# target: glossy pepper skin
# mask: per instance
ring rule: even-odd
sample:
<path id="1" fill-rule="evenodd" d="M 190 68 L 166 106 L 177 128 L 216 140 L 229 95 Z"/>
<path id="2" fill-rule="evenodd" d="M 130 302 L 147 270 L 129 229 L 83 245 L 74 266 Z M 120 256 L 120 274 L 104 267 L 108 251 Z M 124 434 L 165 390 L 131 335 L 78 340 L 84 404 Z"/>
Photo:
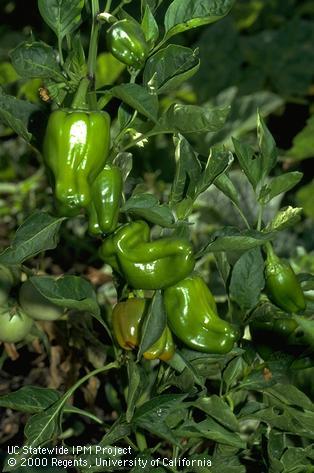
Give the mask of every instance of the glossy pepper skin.
<path id="1" fill-rule="evenodd" d="M 98 235 L 104 233 L 112 233 L 117 227 L 120 205 L 121 204 L 123 180 L 120 168 L 116 166 L 111 166 L 107 165 L 98 175 L 92 185 L 91 190 L 92 200 L 88 209 L 89 217 L 89 232 L 93 235 Z"/>
<path id="2" fill-rule="evenodd" d="M 120 347 L 126 350 L 131 350 L 138 347 L 140 340 L 141 324 L 147 308 L 147 302 L 145 299 L 131 298 L 126 301 L 118 303 L 113 309 L 112 318 L 112 323 L 114 336 Z M 161 336 L 143 355 L 143 357 L 150 360 L 159 358 L 164 361 L 167 361 L 171 359 L 175 350 L 171 333 L 168 327 L 166 327 Z"/>
<path id="3" fill-rule="evenodd" d="M 173 285 L 190 274 L 194 267 L 195 261 L 192 248 L 188 241 L 183 239 L 171 238 L 164 238 L 150 242 L 150 227 L 143 221 L 136 221 L 120 227 L 111 235 L 105 239 L 100 250 L 100 255 L 104 262 L 111 265 L 114 270 L 122 275 L 127 282 L 132 288 L 139 289 L 153 290 L 160 289 Z"/>
<path id="4" fill-rule="evenodd" d="M 106 112 L 94 111 L 60 110 L 53 111 L 49 118 L 43 144 L 43 153 L 44 161 L 54 177 L 55 194 L 57 201 L 57 206 L 62 214 L 71 215 L 90 204 L 91 198 L 90 188 L 92 183 L 103 168 L 108 157 L 110 142 L 110 117 Z"/>
<path id="5" fill-rule="evenodd" d="M 267 257 L 265 267 L 266 292 L 272 302 L 286 312 L 291 313 L 296 313 L 305 309 L 305 298 L 301 287 L 293 270 L 289 264 L 279 258 L 274 252 L 270 244 L 267 248 Z"/>
<path id="6" fill-rule="evenodd" d="M 196 274 L 192 274 L 172 287 L 168 288 L 164 291 L 164 301 L 170 329 L 182 342 L 194 350 L 209 353 L 223 354 L 228 352 L 232 349 L 237 336 L 236 330 L 227 322 L 219 318 L 213 296 L 202 278 Z"/>
<path id="7" fill-rule="evenodd" d="M 149 51 L 149 46 L 145 39 L 145 37 L 140 25 L 132 20 L 125 19 L 118 21 L 111 26 L 107 32 L 107 46 L 112 55 L 121 62 L 130 67 L 134 67 L 136 69 L 140 69 L 145 61 Z"/>

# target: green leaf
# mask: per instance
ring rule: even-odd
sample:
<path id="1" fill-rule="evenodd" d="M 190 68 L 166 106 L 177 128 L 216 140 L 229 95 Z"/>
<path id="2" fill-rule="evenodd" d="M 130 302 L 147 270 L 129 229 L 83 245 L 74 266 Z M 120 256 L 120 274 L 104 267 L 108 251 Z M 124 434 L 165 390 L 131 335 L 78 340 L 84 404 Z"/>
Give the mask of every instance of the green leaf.
<path id="1" fill-rule="evenodd" d="M 212 418 L 231 431 L 239 431 L 239 423 L 235 415 L 231 410 L 229 405 L 220 397 L 216 395 L 213 395 L 209 397 L 200 397 L 197 401 L 193 403 L 193 406 L 201 410 L 211 416 Z"/>
<path id="2" fill-rule="evenodd" d="M 159 28 L 151 9 L 149 5 L 146 5 L 145 10 L 141 24 L 142 31 L 144 32 L 144 35 L 147 42 L 152 46 L 153 46 L 158 38 L 159 34 Z"/>
<path id="3" fill-rule="evenodd" d="M 157 94 L 169 92 L 178 89 L 179 86 L 193 76 L 197 71 L 199 67 L 198 51 L 183 46 L 170 44 L 165 48 L 160 50 L 148 59 L 145 66 L 143 78 L 143 81 L 146 86 L 152 88 Z"/>
<path id="4" fill-rule="evenodd" d="M 22 263 L 26 260 L 35 256 L 43 251 L 54 249 L 58 245 L 60 227 L 65 218 L 61 217 L 59 218 L 53 217 L 44 212 L 36 212 L 26 219 L 25 221 L 18 229 L 10 247 L 9 247 L 0 254 L 0 263 L 13 265 Z"/>
<path id="5" fill-rule="evenodd" d="M 32 138 L 32 134 L 29 130 L 30 126 L 32 123 L 33 119 L 40 110 L 38 106 L 32 104 L 26 101 L 18 99 L 10 95 L 5 94 L 0 86 L 0 119 L 2 123 L 9 127 L 20 136 L 28 142 L 30 142 Z"/>
<path id="6" fill-rule="evenodd" d="M 299 183 L 303 176 L 303 172 L 294 171 L 296 172 L 290 172 L 277 176 L 272 179 L 262 188 L 259 196 L 259 200 L 262 204 L 266 204 L 272 200 L 273 198 L 282 193 L 287 192 L 293 188 L 297 183 Z"/>
<path id="7" fill-rule="evenodd" d="M 297 203 L 302 207 L 305 214 L 309 217 L 313 219 L 314 219 L 314 181 L 313 181 L 308 184 L 302 187 L 296 194 Z"/>
<path id="8" fill-rule="evenodd" d="M 233 156 L 231 152 L 220 148 L 221 147 L 212 147 L 205 168 L 200 178 L 196 188 L 195 194 L 199 195 L 210 187 L 210 186 L 215 180 L 218 177 L 226 171 L 231 165 L 233 161 Z"/>
<path id="9" fill-rule="evenodd" d="M 302 208 L 294 208 L 290 206 L 282 209 L 280 209 L 277 213 L 271 222 L 266 226 L 265 230 L 269 232 L 281 231 L 294 225 L 300 221 L 302 212 Z"/>
<path id="10" fill-rule="evenodd" d="M 303 336 L 306 341 L 309 345 L 310 347 L 314 347 L 314 320 L 304 318 L 304 317 L 294 315 L 293 317 L 294 317 L 303 333 Z"/>
<path id="11" fill-rule="evenodd" d="M 267 443 L 268 454 L 271 461 L 272 462 L 277 459 L 277 461 L 280 459 L 286 447 L 285 437 L 283 433 L 274 429 L 271 429 L 269 433 L 268 444 Z M 280 470 L 279 468 L 278 472 L 282 471 L 282 469 Z M 281 466 L 283 466 L 282 463 Z"/>
<path id="12" fill-rule="evenodd" d="M 206 131 L 216 132 L 223 126 L 229 111 L 229 107 L 227 107 L 212 109 L 191 105 L 173 104 L 168 109 L 160 118 L 152 130 L 149 131 L 148 135 L 151 136 L 163 133 L 179 133 L 183 134 L 190 133 L 200 133 Z"/>
<path id="13" fill-rule="evenodd" d="M 227 284 L 229 277 L 231 269 L 227 256 L 225 252 L 218 252 L 214 253 L 214 256 L 218 270 L 224 282 L 224 285 L 227 286 Z"/>
<path id="14" fill-rule="evenodd" d="M 30 414 L 38 413 L 46 409 L 50 406 L 60 398 L 60 394 L 56 390 L 52 389 L 45 388 L 37 386 L 24 386 L 18 390 L 2 396 L 0 398 L 0 406 L 6 408 Z"/>
<path id="15" fill-rule="evenodd" d="M 239 161 L 241 167 L 251 184 L 255 190 L 262 177 L 263 173 L 262 162 L 260 156 L 257 155 L 252 147 L 240 141 L 233 139 L 233 143 L 236 155 Z"/>
<path id="16" fill-rule="evenodd" d="M 72 83 L 71 85 L 75 84 L 77 88 L 82 78 L 86 76 L 88 71 L 86 62 L 84 49 L 82 43 L 79 32 L 71 37 L 71 48 L 65 61 L 64 68 Z"/>
<path id="17" fill-rule="evenodd" d="M 24 42 L 17 46 L 10 54 L 13 65 L 15 69 L 22 78 L 35 78 L 52 79 L 58 82 L 61 82 L 65 80 L 64 76 L 63 76 L 54 51 L 50 46 L 43 42 Z"/>
<path id="18" fill-rule="evenodd" d="M 151 433 L 169 441 L 173 444 L 179 446 L 179 443 L 176 439 L 174 433 L 168 426 L 166 422 L 168 415 L 184 407 L 182 402 L 186 395 L 187 394 L 170 394 L 166 395 L 163 395 L 153 398 L 146 402 L 136 410 L 133 419 L 133 424 L 135 427 L 139 427 L 146 430 Z"/>
<path id="19" fill-rule="evenodd" d="M 215 22 L 225 16 L 233 6 L 234 0 L 222 0 L 218 1 L 214 0 L 173 0 L 166 13 L 164 22 L 166 34 L 164 39 L 168 39 L 173 35 L 207 24 Z"/>
<path id="20" fill-rule="evenodd" d="M 44 297 L 53 303 L 59 306 L 80 311 L 86 311 L 97 316 L 101 313 L 96 299 L 96 295 L 92 285 L 86 280 L 77 276 L 66 276 L 56 279 L 54 277 L 46 276 L 38 276 L 30 278 L 30 281 L 41 294 Z"/>
<path id="21" fill-rule="evenodd" d="M 167 319 L 165 310 L 161 291 L 156 291 L 149 308 L 149 310 L 145 318 L 142 326 L 141 337 L 138 354 L 138 360 L 142 357 L 143 353 L 149 349 L 161 336 L 166 326 Z"/>
<path id="22" fill-rule="evenodd" d="M 274 234 L 270 233 L 267 234 L 253 230 L 248 230 L 240 231 L 232 227 L 226 227 L 216 232 L 211 236 L 211 240 L 208 244 L 197 256 L 200 257 L 208 252 L 227 251 L 243 251 L 263 245 L 274 237 Z"/>
<path id="23" fill-rule="evenodd" d="M 264 177 L 268 175 L 277 162 L 277 151 L 276 144 L 273 137 L 267 127 L 263 119 L 258 112 L 257 125 L 257 133 L 259 146 L 262 162 L 262 172 Z"/>
<path id="24" fill-rule="evenodd" d="M 137 84 L 123 84 L 113 87 L 111 90 L 112 95 L 118 98 L 128 105 L 133 108 L 153 122 L 157 121 L 159 103 L 156 95 L 151 93 L 145 88 Z"/>
<path id="25" fill-rule="evenodd" d="M 224 172 L 225 173 L 221 174 L 215 179 L 214 184 L 220 191 L 224 193 L 224 195 L 228 197 L 238 208 L 239 204 L 239 199 L 238 192 L 228 174 Z"/>
<path id="26" fill-rule="evenodd" d="M 304 409 L 312 410 L 314 413 L 314 405 L 312 401 L 301 391 L 294 386 L 290 384 L 283 384 L 277 383 L 276 385 L 270 388 L 265 391 L 265 395 L 274 397 L 280 401 L 280 402 L 289 406 L 295 406 Z M 303 319 L 302 317 L 298 317 L 298 323 Z M 312 331 L 313 329 L 314 321 L 312 324 Z"/>
<path id="27" fill-rule="evenodd" d="M 236 356 L 238 357 L 233 358 L 227 365 L 223 372 L 223 377 L 222 375 L 223 380 L 226 385 L 226 391 L 228 392 L 231 386 L 236 382 L 243 377 L 244 370 L 245 366 L 245 362 L 243 360 L 241 356 Z"/>
<path id="28" fill-rule="evenodd" d="M 264 262 L 260 248 L 253 248 L 242 255 L 234 265 L 232 272 L 230 284 L 230 294 L 232 299 L 236 301 L 240 308 L 244 311 L 250 310 L 256 306 L 259 300 L 260 295 L 265 283 L 264 276 Z"/>
<path id="29" fill-rule="evenodd" d="M 140 369 L 139 365 L 129 358 L 127 361 L 128 379 L 127 400 L 126 420 L 129 424 L 131 421 L 136 407 L 136 403 L 139 397 L 141 390 L 141 382 L 142 382 Z"/>
<path id="30" fill-rule="evenodd" d="M 131 153 L 127 152 L 121 152 L 116 155 L 116 156 L 113 161 L 114 165 L 119 167 L 122 175 L 123 181 L 127 181 L 126 180 L 132 169 L 133 163 L 133 156 Z"/>
<path id="31" fill-rule="evenodd" d="M 38 6 L 40 14 L 49 27 L 54 31 L 60 42 L 67 35 L 73 32 L 79 25 L 81 21 L 81 12 L 84 6 L 84 0 L 38 0 Z"/>
<path id="32" fill-rule="evenodd" d="M 201 165 L 192 147 L 186 139 L 181 135 L 174 139 L 176 147 L 175 151 L 176 169 L 174 178 L 171 189 L 171 193 L 169 201 L 171 205 L 181 202 L 183 198 L 194 196 L 196 187 L 202 171 Z"/>
<path id="33" fill-rule="evenodd" d="M 180 437 L 195 438 L 204 438 L 212 440 L 219 444 L 229 445 L 241 449 L 246 447 L 245 441 L 240 438 L 239 434 L 230 431 L 226 429 L 217 422 L 209 417 L 205 420 L 197 423 L 193 421 L 187 421 L 181 426 L 180 426 L 176 432 Z"/>
<path id="34" fill-rule="evenodd" d="M 34 448 L 42 444 L 50 441 L 53 437 L 57 436 L 60 432 L 60 424 L 61 410 L 59 407 L 61 404 L 59 400 L 45 411 L 34 415 L 29 418 L 25 426 L 24 433 L 27 439 L 28 445 Z"/>
<path id="35" fill-rule="evenodd" d="M 232 138 L 240 138 L 248 132 L 256 129 L 256 109 L 259 109 L 263 116 L 267 116 L 278 109 L 284 102 L 282 98 L 268 91 L 259 91 L 252 94 L 241 96 L 234 86 L 223 91 L 216 97 L 206 104 L 212 107 L 230 104 L 231 108 L 230 113 L 223 128 L 215 135 L 208 133 L 204 139 L 199 143 L 199 148 L 203 154 L 207 149 L 215 144 L 223 144 L 227 147 L 232 147 Z"/>
<path id="36" fill-rule="evenodd" d="M 313 469 L 313 458 L 308 450 L 304 448 L 299 447 L 295 447 L 289 446 L 284 452 L 281 458 L 281 462 L 282 462 L 285 473 L 312 473 Z M 309 447 L 313 448 L 313 444 Z"/>
<path id="37" fill-rule="evenodd" d="M 171 210 L 166 204 L 160 205 L 159 200 L 152 194 L 144 193 L 135 194 L 130 197 L 121 209 L 122 212 L 133 214 L 146 220 L 152 223 L 166 227 L 172 227 L 174 224 L 174 218 L 173 214 Z"/>
<path id="38" fill-rule="evenodd" d="M 287 157 L 291 157 L 300 161 L 306 159 L 313 157 L 314 141 L 314 114 L 308 120 L 305 128 L 294 137 L 293 142 L 293 146 L 286 153 Z"/>

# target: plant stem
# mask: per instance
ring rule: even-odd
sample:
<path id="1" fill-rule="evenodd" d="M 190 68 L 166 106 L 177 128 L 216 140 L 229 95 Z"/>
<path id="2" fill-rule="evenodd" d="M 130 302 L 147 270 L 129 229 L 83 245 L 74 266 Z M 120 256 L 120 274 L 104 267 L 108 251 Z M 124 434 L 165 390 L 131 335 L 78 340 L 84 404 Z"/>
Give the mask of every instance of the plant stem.
<path id="1" fill-rule="evenodd" d="M 250 225 L 243 212 L 241 208 L 234 204 L 237 209 L 239 214 L 244 222 L 248 229 L 250 229 Z"/>
<path id="2" fill-rule="evenodd" d="M 111 6 L 112 0 L 107 0 L 105 9 L 106 10 L 104 11 L 109 13 Z"/>
<path id="3" fill-rule="evenodd" d="M 257 228 L 258 231 L 261 231 L 262 223 L 263 214 L 264 206 L 262 205 L 260 205 L 258 217 Z"/>
<path id="4" fill-rule="evenodd" d="M 92 92 L 89 96 L 90 105 L 92 109 L 97 109 L 97 100 L 95 90 L 95 78 L 97 62 L 97 55 L 99 34 L 100 26 L 97 20 L 97 15 L 99 12 L 99 0 L 91 0 L 92 18 L 92 23 L 90 40 L 88 58 L 88 77 L 91 83 L 92 87 Z"/>
<path id="5" fill-rule="evenodd" d="M 62 40 L 60 36 L 58 38 L 58 48 L 60 61 L 60 65 L 63 66 L 64 62 L 62 48 Z"/>
<path id="6" fill-rule="evenodd" d="M 63 395 L 61 399 L 62 399 L 61 403 L 63 406 L 66 402 L 80 386 L 92 377 L 103 372 L 119 367 L 119 365 L 117 362 L 113 362 L 100 368 L 98 368 L 88 373 L 82 378 L 78 381 Z"/>
<path id="7" fill-rule="evenodd" d="M 87 103 L 86 99 L 89 86 L 90 86 L 90 82 L 88 78 L 86 77 L 82 79 L 76 92 L 72 103 L 71 105 L 73 109 L 87 109 Z"/>
<path id="8" fill-rule="evenodd" d="M 149 135 L 145 134 L 142 134 L 137 138 L 130 143 L 128 144 L 119 151 L 123 152 L 134 146 L 138 143 L 140 142 L 149 136 Z"/>
<path id="9" fill-rule="evenodd" d="M 122 9 L 125 3 L 127 3 L 127 2 L 127 1 L 122 0 L 118 6 L 113 10 L 111 14 L 114 16 L 118 11 Z M 129 4 L 130 3 L 132 2 L 128 2 Z"/>
<path id="10" fill-rule="evenodd" d="M 137 431 L 135 434 L 137 445 L 140 451 L 142 452 L 147 449 L 147 444 L 145 436 L 141 433 Z"/>

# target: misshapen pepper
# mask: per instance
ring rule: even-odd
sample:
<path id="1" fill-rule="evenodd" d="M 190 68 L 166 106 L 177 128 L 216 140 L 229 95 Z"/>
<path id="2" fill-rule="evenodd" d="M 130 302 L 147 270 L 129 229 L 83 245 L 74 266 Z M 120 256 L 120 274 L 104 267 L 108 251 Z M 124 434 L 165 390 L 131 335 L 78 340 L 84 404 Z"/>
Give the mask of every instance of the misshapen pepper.
<path id="1" fill-rule="evenodd" d="M 164 292 L 164 301 L 170 329 L 181 341 L 194 350 L 210 353 L 220 354 L 229 352 L 232 348 L 237 337 L 237 332 L 229 323 L 219 318 L 214 298 L 204 281 L 200 276 L 193 274 L 171 287 L 167 288 Z"/>
<path id="2" fill-rule="evenodd" d="M 107 165 L 98 175 L 92 185 L 91 190 L 92 200 L 88 209 L 89 217 L 89 232 L 94 235 L 98 235 L 104 233 L 110 233 L 115 230 L 117 225 L 122 194 L 122 186 L 123 184 L 121 171 L 119 167 Z"/>
<path id="3" fill-rule="evenodd" d="M 140 25 L 136 21 L 127 19 L 119 20 L 111 26 L 107 32 L 107 46 L 112 55 L 117 59 L 128 66 L 133 67 L 137 69 L 141 68 L 145 61 L 149 51 L 149 46 L 145 39 L 145 37 Z"/>
<path id="4" fill-rule="evenodd" d="M 100 250 L 100 255 L 106 264 L 110 264 L 112 268 L 123 276 L 130 286 L 136 289 L 161 289 L 173 285 L 190 274 L 194 267 L 195 261 L 192 248 L 187 240 L 168 237 L 153 241 L 150 241 L 150 230 L 148 225 L 143 221 L 136 221 L 120 227 L 114 233 L 104 240 L 103 244 Z"/>
<path id="5" fill-rule="evenodd" d="M 286 312 L 291 313 L 296 313 L 305 309 L 305 298 L 301 287 L 293 270 L 290 265 L 281 259 L 275 254 L 270 243 L 267 247 L 267 257 L 265 267 L 266 292 L 272 302 Z"/>
<path id="6" fill-rule="evenodd" d="M 71 215 L 82 208 L 86 208 L 90 204 L 91 198 L 90 186 L 103 168 L 108 156 L 110 141 L 110 116 L 105 112 L 95 111 L 64 110 L 60 109 L 55 111 L 50 115 L 44 139 L 43 148 L 44 161 L 53 175 L 54 179 L 55 194 L 57 201 L 57 207 L 65 214 Z"/>
<path id="7" fill-rule="evenodd" d="M 112 323 L 114 336 L 120 347 L 126 350 L 131 350 L 139 346 L 141 331 L 141 326 L 147 307 L 147 299 L 131 298 L 126 301 L 118 303 L 113 309 L 112 318 Z M 161 336 L 143 355 L 143 357 L 150 360 L 159 358 L 164 361 L 171 359 L 174 353 L 174 345 L 171 333 L 168 327 L 166 327 Z"/>

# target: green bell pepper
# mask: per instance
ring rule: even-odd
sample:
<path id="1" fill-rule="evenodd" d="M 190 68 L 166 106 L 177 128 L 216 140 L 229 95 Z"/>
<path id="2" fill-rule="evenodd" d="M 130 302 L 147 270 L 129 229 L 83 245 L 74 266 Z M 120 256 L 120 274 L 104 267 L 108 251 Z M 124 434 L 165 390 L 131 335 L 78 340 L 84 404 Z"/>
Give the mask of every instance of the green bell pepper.
<path id="1" fill-rule="evenodd" d="M 92 183 L 103 168 L 108 157 L 110 142 L 110 116 L 105 112 L 95 111 L 64 110 L 60 109 L 53 112 L 49 118 L 43 144 L 43 155 L 45 163 L 53 175 L 57 207 L 64 215 L 73 215 L 89 205 L 91 200 L 91 193 L 90 188 Z"/>
<path id="2" fill-rule="evenodd" d="M 104 233 L 111 233 L 116 229 L 118 221 L 119 211 L 122 195 L 122 188 L 123 184 L 121 171 L 119 167 L 107 165 L 98 175 L 92 185 L 91 189 L 92 201 L 88 208 L 89 220 L 89 232 L 94 235 L 98 235 Z"/>
<path id="3" fill-rule="evenodd" d="M 135 21 L 127 19 L 119 20 L 111 26 L 107 32 L 107 46 L 112 55 L 121 62 L 130 67 L 140 69 L 146 60 L 149 50 L 149 46 L 145 39 L 145 37 L 140 25 Z"/>
<path id="4" fill-rule="evenodd" d="M 114 233 L 105 239 L 100 249 L 100 255 L 104 262 L 111 265 L 113 269 L 121 275 L 133 289 L 161 289 L 173 285 L 188 275 L 194 269 L 195 261 L 192 248 L 188 241 L 181 239 L 168 237 L 153 241 L 150 241 L 150 229 L 147 223 L 143 221 L 138 221 L 126 224 L 117 229 Z"/>
<path id="5" fill-rule="evenodd" d="M 237 336 L 237 331 L 226 321 L 220 319 L 218 315 L 214 298 L 212 294 L 202 278 L 196 274 L 192 274 L 172 287 L 167 288 L 164 292 L 164 301 L 170 329 L 182 342 L 194 350 L 209 353 L 223 354 L 228 352 L 232 349 Z"/>
<path id="6" fill-rule="evenodd" d="M 305 298 L 301 287 L 293 270 L 290 265 L 281 259 L 275 254 L 270 243 L 267 247 L 267 257 L 265 265 L 265 278 L 266 284 L 265 286 L 267 294 L 273 303 L 286 312 L 291 313 L 296 313 L 305 309 Z"/>

